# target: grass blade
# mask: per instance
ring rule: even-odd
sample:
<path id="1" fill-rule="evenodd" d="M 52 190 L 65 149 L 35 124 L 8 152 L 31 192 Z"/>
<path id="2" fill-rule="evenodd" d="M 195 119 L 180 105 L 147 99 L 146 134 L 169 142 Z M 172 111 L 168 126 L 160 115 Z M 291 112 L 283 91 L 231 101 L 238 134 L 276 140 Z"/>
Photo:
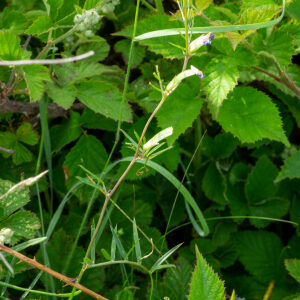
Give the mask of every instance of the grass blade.
<path id="1" fill-rule="evenodd" d="M 263 28 L 270 27 L 275 25 L 281 21 L 284 15 L 285 11 L 285 0 L 282 0 L 282 12 L 280 16 L 272 21 L 249 24 L 235 25 L 218 26 L 196 27 L 192 28 L 192 34 L 196 33 L 223 32 L 227 32 L 241 30 L 250 30 Z M 154 31 L 145 33 L 140 35 L 135 38 L 135 41 L 139 41 L 152 38 L 168 36 L 175 35 L 185 34 L 185 28 L 173 28 L 171 29 L 158 30 Z"/>
<path id="2" fill-rule="evenodd" d="M 133 220 L 133 232 L 134 242 L 135 250 L 137 261 L 140 261 L 141 257 L 142 257 L 140 244 L 139 239 L 136 223 L 135 218 Z"/>

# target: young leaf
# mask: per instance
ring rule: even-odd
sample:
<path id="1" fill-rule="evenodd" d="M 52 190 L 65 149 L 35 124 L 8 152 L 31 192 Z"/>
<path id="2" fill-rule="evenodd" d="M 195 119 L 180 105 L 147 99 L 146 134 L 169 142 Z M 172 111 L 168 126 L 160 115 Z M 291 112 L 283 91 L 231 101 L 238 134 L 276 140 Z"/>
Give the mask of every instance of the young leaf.
<path id="1" fill-rule="evenodd" d="M 282 254 L 282 244 L 278 236 L 271 232 L 261 231 L 242 231 L 236 234 L 236 244 L 239 254 L 239 259 L 249 273 L 256 277 L 260 281 L 263 283 L 269 283 L 270 281 L 279 279 L 284 273 Z"/>
<path id="2" fill-rule="evenodd" d="M 120 114 L 121 94 L 117 87 L 112 84 L 107 83 L 98 81 L 88 81 L 84 82 L 78 86 L 78 96 L 79 100 L 92 110 L 105 116 L 113 119 L 118 121 Z M 129 104 L 125 103 L 124 107 L 123 116 L 123 121 L 129 121 L 131 118 L 131 112 Z"/>
<path id="3" fill-rule="evenodd" d="M 52 21 L 51 21 L 50 17 L 46 16 L 41 16 L 34 20 L 34 21 L 30 27 L 26 30 L 26 34 L 37 35 L 39 35 L 47 32 L 51 29 L 52 25 Z"/>
<path id="4" fill-rule="evenodd" d="M 20 41 L 18 37 L 16 35 L 9 31 L 0 31 L 0 46 L 1 44 L 0 51 L 0 59 L 3 60 L 18 60 L 22 59 L 22 53 L 23 51 L 21 46 L 20 45 Z"/>
<path id="5" fill-rule="evenodd" d="M 282 142 L 286 145 L 290 145 L 282 127 L 282 122 L 277 107 L 272 102 L 270 98 L 265 94 L 251 87 L 237 87 L 229 96 L 227 101 L 225 101 L 220 109 L 219 115 L 217 120 L 225 131 L 231 132 L 235 136 L 239 138 L 243 142 L 247 143 L 252 143 L 265 138 Z M 266 110 L 268 113 L 268 118 L 265 117 Z"/>
<path id="6" fill-rule="evenodd" d="M 66 109 L 70 108 L 74 101 L 77 93 L 77 88 L 73 85 L 69 85 L 61 87 L 52 83 L 53 82 L 49 82 L 46 86 L 48 96 L 56 103 L 60 106 Z"/>
<path id="7" fill-rule="evenodd" d="M 40 65 L 29 65 L 23 67 L 24 72 L 25 72 L 24 76 L 29 92 L 31 101 L 36 101 L 40 100 L 44 91 L 44 85 L 43 81 L 50 81 L 49 71 L 47 67 Z"/>
<path id="8" fill-rule="evenodd" d="M 195 269 L 192 275 L 192 278 L 190 286 L 190 292 L 188 296 L 188 300 L 197 300 L 201 299 L 210 300 L 225 300 L 225 291 L 223 282 L 218 278 L 217 274 L 214 273 L 213 270 L 207 263 L 199 251 L 197 245 L 195 247 L 197 262 Z"/>
<path id="9" fill-rule="evenodd" d="M 178 248 L 182 246 L 183 243 L 179 244 L 175 246 L 159 258 L 153 265 L 150 270 L 151 273 L 155 272 L 156 270 L 160 269 L 160 267 L 164 261 L 168 259 L 168 257 L 174 253 Z"/>
<path id="10" fill-rule="evenodd" d="M 215 109 L 217 111 L 227 97 L 228 93 L 234 88 L 237 83 L 238 78 L 239 74 L 237 67 L 233 64 L 229 62 L 227 58 L 220 59 L 218 57 L 214 59 L 210 63 L 205 70 L 205 77 L 202 82 L 203 89 L 206 93 L 209 100 Z"/>
<path id="11" fill-rule="evenodd" d="M 288 259 L 286 260 L 285 261 L 285 266 L 291 276 L 300 283 L 300 260 L 298 259 Z"/>
<path id="12" fill-rule="evenodd" d="M 300 151 L 298 151 L 294 153 L 289 157 L 285 160 L 285 163 L 278 175 L 276 179 L 276 182 L 278 182 L 282 180 L 287 178 L 291 179 L 296 178 L 300 178 Z"/>
<path id="13" fill-rule="evenodd" d="M 24 123 L 17 129 L 16 136 L 17 140 L 18 140 L 29 145 L 36 145 L 38 142 L 38 135 L 33 129 L 30 123 Z"/>

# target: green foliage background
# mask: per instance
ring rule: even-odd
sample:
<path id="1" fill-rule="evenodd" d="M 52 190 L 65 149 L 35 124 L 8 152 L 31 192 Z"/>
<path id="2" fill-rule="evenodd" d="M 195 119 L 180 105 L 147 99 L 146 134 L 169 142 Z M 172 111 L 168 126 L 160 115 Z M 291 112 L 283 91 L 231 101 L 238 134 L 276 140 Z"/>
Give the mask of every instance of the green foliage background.
<path id="1" fill-rule="evenodd" d="M 118 259 L 136 261 L 154 272 L 153 266 L 163 269 L 153 275 L 153 296 L 148 274 L 130 265 L 113 265 L 86 271 L 80 283 L 110 299 L 165 299 L 223 299 L 235 289 L 237 295 L 246 299 L 262 299 L 271 283 L 275 285 L 267 300 L 298 299 L 300 292 L 300 230 L 296 225 L 281 220 L 300 223 L 300 154 L 299 150 L 300 104 L 300 0 L 293 0 L 286 3 L 286 14 L 279 24 L 264 29 L 215 33 L 211 46 L 203 46 L 191 57 L 188 66 L 193 65 L 202 71 L 205 76 L 202 80 L 194 76 L 184 80 L 165 102 L 147 131 L 146 141 L 161 130 L 173 126 L 173 135 L 167 138 L 167 145 L 174 147 L 152 160 L 166 170 L 161 172 L 155 167 L 136 163 L 112 199 L 137 223 L 132 224 L 111 202 L 91 257 L 96 264 Z M 157 65 L 164 86 L 182 70 L 184 53 L 178 46 L 185 47 L 185 39 L 177 35 L 135 41 L 128 88 L 123 106 L 122 99 L 136 8 L 135 0 L 122 0 L 108 12 L 103 9 L 100 22 L 92 28 L 96 35 L 90 37 L 79 31 L 72 32 L 74 15 L 101 5 L 110 5 L 115 1 L 97 0 L 7 0 L 0 3 L 0 60 L 71 57 L 93 50 L 96 54 L 83 61 L 50 66 L 38 65 L 16 66 L 12 74 L 12 66 L 0 66 L 0 147 L 12 149 L 15 153 L 0 152 L 0 197 L 11 185 L 49 168 L 49 174 L 29 190 L 25 190 L 11 195 L 8 204 L 0 199 L 0 228 L 9 227 L 16 232 L 11 246 L 35 236 L 46 236 L 47 240 L 40 245 L 26 249 L 25 254 L 70 277 L 76 277 L 82 266 L 83 258 L 105 197 L 86 178 L 87 170 L 100 176 L 115 141 L 122 105 L 122 130 L 132 138 L 141 133 L 147 119 L 160 100 L 161 94 L 148 83 L 158 86 L 153 75 Z M 267 22 L 279 16 L 282 9 L 280 1 L 233 0 L 229 1 L 208 1 L 194 0 L 194 27 Z M 23 263 L 17 264 L 6 255 L 16 274 L 13 278 L 0 260 L 0 280 L 15 285 L 60 293 L 68 293 L 72 289 Z M 141 1 L 136 35 L 158 30 L 184 27 L 175 1 L 164 0 L 164 15 L 150 8 L 153 1 Z M 167 177 L 168 170 L 185 186 L 204 216 L 211 233 L 201 237 L 189 221 L 195 221 L 187 211 L 187 194 L 176 196 L 176 185 Z M 127 139 L 122 133 L 110 161 L 122 159 L 103 179 L 107 190 L 111 189 L 128 164 L 128 158 L 135 154 L 126 145 Z M 29 114 L 19 110 L 6 112 L 4 101 L 11 101 L 16 108 L 19 102 L 31 107 L 37 103 L 37 109 Z M 22 292 L 3 287 L 0 296 L 8 298 L 21 297 Z M 155 265 L 163 253 L 169 253 L 168 260 Z M 159 250 L 144 258 L 152 249 L 149 237 Z M 29 35 L 33 35 L 26 49 L 22 48 Z M 42 53 L 47 45 L 58 39 L 57 43 Z M 174 254 L 174 246 L 184 243 Z M 81 294 L 76 298 L 87 299 L 87 295 Z M 59 40 L 66 32 L 69 37 Z M 39 280 L 30 285 L 37 275 Z M 193 33 L 192 40 L 199 36 Z M 30 295 L 26 299 L 37 299 Z M 143 236 L 136 226 L 143 230 Z"/>

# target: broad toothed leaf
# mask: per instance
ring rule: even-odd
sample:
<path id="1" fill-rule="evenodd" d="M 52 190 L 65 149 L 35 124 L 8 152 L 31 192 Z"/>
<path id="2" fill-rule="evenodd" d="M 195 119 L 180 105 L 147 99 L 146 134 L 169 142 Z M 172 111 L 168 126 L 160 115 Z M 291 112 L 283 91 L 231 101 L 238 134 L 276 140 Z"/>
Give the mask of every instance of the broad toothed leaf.
<path id="1" fill-rule="evenodd" d="M 270 98 L 265 94 L 251 87 L 238 87 L 229 95 L 228 99 L 223 104 L 220 110 L 217 120 L 226 132 L 230 132 L 244 143 L 253 143 L 264 138 L 267 138 L 284 143 L 285 145 L 289 145 L 289 143 L 282 127 L 282 122 L 277 108 Z M 268 118 L 266 118 L 266 112 L 268 112 Z"/>

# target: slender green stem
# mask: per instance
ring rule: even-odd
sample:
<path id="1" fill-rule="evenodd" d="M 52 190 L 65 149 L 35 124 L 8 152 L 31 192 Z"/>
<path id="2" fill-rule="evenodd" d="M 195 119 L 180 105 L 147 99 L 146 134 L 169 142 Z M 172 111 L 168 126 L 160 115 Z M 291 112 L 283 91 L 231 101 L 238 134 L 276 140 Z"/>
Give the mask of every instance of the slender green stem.
<path id="1" fill-rule="evenodd" d="M 149 300 L 152 300 L 153 293 L 154 287 L 153 277 L 151 273 L 148 275 L 150 275 L 151 285 L 150 293 L 149 298 Z"/>
<path id="2" fill-rule="evenodd" d="M 157 9 L 155 8 L 151 5 L 145 0 L 141 0 L 142 4 L 144 5 L 151 10 L 157 12 Z"/>
<path id="3" fill-rule="evenodd" d="M 114 144 L 104 167 L 104 172 L 107 167 L 109 163 L 117 145 L 119 141 L 120 136 L 120 132 L 123 115 L 124 106 L 125 104 L 127 91 L 128 87 L 130 72 L 133 56 L 134 44 L 134 40 L 135 38 L 139 12 L 140 0 L 137 0 L 137 1 L 134 24 L 133 29 L 132 38 L 129 52 L 129 56 L 127 68 L 122 96 L 121 106 L 120 109 L 120 113 L 117 127 L 116 136 L 114 143 Z"/>
<path id="4" fill-rule="evenodd" d="M 48 296 L 53 296 L 57 297 L 66 298 L 70 296 L 72 294 L 70 293 L 66 293 L 58 294 L 41 291 L 24 288 L 14 285 L 3 282 L 0 281 L 0 285 L 3 286 L 17 290 L 22 291 L 29 292 L 34 294 L 38 294 Z M 78 295 L 83 291 L 79 290 L 74 294 Z"/>
<path id="5" fill-rule="evenodd" d="M 188 16 L 187 12 L 188 10 L 189 0 L 184 0 L 183 14 L 184 16 L 185 34 L 185 40 L 186 44 L 185 55 L 184 63 L 182 71 L 183 71 L 186 69 L 188 61 L 190 56 L 189 49 L 189 33 L 188 20 Z"/>
<path id="6" fill-rule="evenodd" d="M 162 2 L 162 0 L 155 0 L 156 9 L 157 9 L 159 14 L 164 14 L 164 8 Z"/>

